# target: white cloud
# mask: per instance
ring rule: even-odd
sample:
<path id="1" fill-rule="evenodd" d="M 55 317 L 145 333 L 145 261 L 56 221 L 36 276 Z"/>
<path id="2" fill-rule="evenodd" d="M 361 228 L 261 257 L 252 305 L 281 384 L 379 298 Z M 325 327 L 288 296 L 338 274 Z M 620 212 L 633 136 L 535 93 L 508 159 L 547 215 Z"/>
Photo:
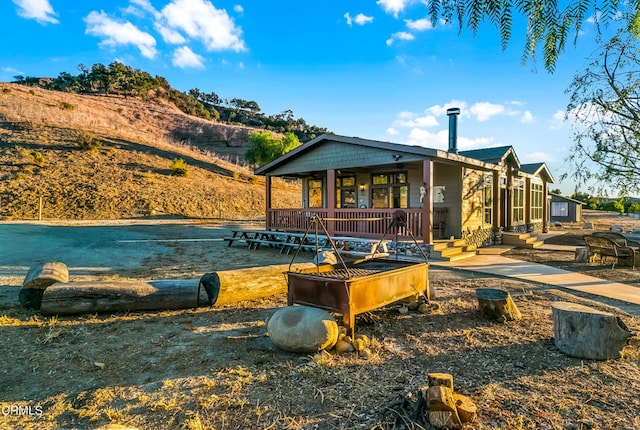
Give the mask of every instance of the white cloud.
<path id="1" fill-rule="evenodd" d="M 552 116 L 549 127 L 552 130 L 557 130 L 563 128 L 565 121 L 565 111 L 561 110 L 557 110 Z"/>
<path id="2" fill-rule="evenodd" d="M 438 126 L 439 124 L 435 116 L 431 115 L 427 115 L 419 117 L 415 114 L 408 112 L 404 111 L 397 114 L 397 119 L 393 123 L 394 126 L 401 127 L 411 127 L 426 128 Z"/>
<path id="3" fill-rule="evenodd" d="M 172 60 L 172 64 L 180 68 L 185 69 L 190 68 L 201 69 L 205 68 L 204 62 L 204 58 L 196 54 L 187 46 L 182 46 L 184 47 L 177 48 L 174 52 Z"/>
<path id="4" fill-rule="evenodd" d="M 348 11 L 344 15 L 345 20 L 346 18 L 347 25 L 352 26 L 353 24 L 354 23 L 361 26 L 365 25 L 369 23 L 373 22 L 374 18 L 373 16 L 367 16 L 361 13 L 352 18 Z"/>
<path id="5" fill-rule="evenodd" d="M 423 129 L 415 128 L 410 131 L 406 144 L 422 146 L 430 148 L 446 150 L 448 149 L 448 141 L 449 135 L 448 130 L 443 130 L 433 133 Z M 495 141 L 493 137 L 483 137 L 472 139 L 467 138 L 463 136 L 458 136 L 458 150 L 467 150 L 482 147 L 486 147 Z"/>
<path id="6" fill-rule="evenodd" d="M 525 111 L 522 113 L 521 122 L 522 123 L 531 123 L 535 122 L 535 118 L 534 117 L 530 111 Z"/>
<path id="7" fill-rule="evenodd" d="M 155 28 L 160 34 L 163 39 L 166 43 L 175 44 L 183 44 L 187 42 L 187 39 L 183 35 L 176 31 L 172 29 L 162 25 L 157 22 Z"/>
<path id="8" fill-rule="evenodd" d="M 391 14 L 397 18 L 398 14 L 404 10 L 408 6 L 414 1 L 412 0 L 379 0 L 376 2 L 387 14 Z"/>
<path id="9" fill-rule="evenodd" d="M 41 24 L 49 23 L 56 24 L 60 22 L 54 17 L 56 14 L 49 2 L 49 0 L 13 0 L 14 4 L 18 7 L 18 15 L 27 19 L 34 19 Z"/>
<path id="10" fill-rule="evenodd" d="M 408 41 L 416 39 L 414 38 L 416 37 L 412 34 L 407 32 L 397 32 L 392 34 L 390 38 L 386 41 L 387 46 L 391 46 L 396 40 L 404 40 Z"/>
<path id="11" fill-rule="evenodd" d="M 424 19 L 412 20 L 406 19 L 405 22 L 407 27 L 410 29 L 418 31 L 430 30 L 434 28 L 433 24 L 432 24 L 430 19 L 426 18 L 422 18 Z"/>
<path id="12" fill-rule="evenodd" d="M 476 116 L 477 121 L 482 122 L 489 120 L 492 117 L 498 115 L 505 114 L 506 109 L 505 109 L 504 105 L 497 104 L 493 104 L 488 102 L 478 102 L 471 106 L 470 110 L 471 114 Z"/>
<path id="13" fill-rule="evenodd" d="M 239 5 L 235 5 L 233 8 L 233 9 L 236 13 L 240 14 L 244 13 L 244 9 L 243 6 Z"/>
<path id="14" fill-rule="evenodd" d="M 556 161 L 556 158 L 552 154 L 541 152 L 535 152 L 526 154 L 522 157 L 523 161 L 527 163 L 538 163 L 543 162 L 548 163 L 552 163 Z"/>
<path id="15" fill-rule="evenodd" d="M 205 46 L 208 51 L 229 49 L 238 52 L 247 50 L 245 44 L 241 38 L 242 32 L 241 28 L 236 26 L 225 10 L 215 8 L 212 3 L 207 0 L 173 0 L 160 11 L 166 22 L 167 26 L 175 30 L 183 32 L 192 39 L 200 40 Z"/>
<path id="16" fill-rule="evenodd" d="M 387 134 L 392 136 L 397 135 L 400 133 L 399 131 L 392 127 L 391 127 L 386 130 L 386 132 Z"/>
<path id="17" fill-rule="evenodd" d="M 100 46 L 134 45 L 138 48 L 143 56 L 147 58 L 153 59 L 157 54 L 155 38 L 149 34 L 140 30 L 134 25 L 128 21 L 120 22 L 110 18 L 103 11 L 99 12 L 93 11 L 83 19 L 87 25 L 85 33 L 99 37 L 104 39 L 100 42 Z"/>

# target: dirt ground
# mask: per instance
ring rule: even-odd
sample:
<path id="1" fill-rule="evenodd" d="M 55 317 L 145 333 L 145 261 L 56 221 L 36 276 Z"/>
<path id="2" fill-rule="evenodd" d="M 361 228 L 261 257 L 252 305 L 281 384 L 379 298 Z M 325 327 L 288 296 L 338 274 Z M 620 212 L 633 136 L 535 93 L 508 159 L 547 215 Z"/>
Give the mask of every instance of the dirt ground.
<path id="1" fill-rule="evenodd" d="M 640 343 L 636 337 L 624 348 L 621 360 L 594 361 L 565 356 L 554 346 L 551 302 L 563 299 L 614 313 L 634 332 L 640 331 L 640 318 L 605 304 L 542 285 L 429 267 L 440 310 L 428 314 L 400 312 L 400 305 L 392 304 L 357 319 L 357 331 L 372 338 L 372 356 L 362 360 L 357 355 L 331 352 L 311 355 L 287 353 L 276 349 L 265 332 L 265 319 L 287 303 L 284 295 L 214 308 L 45 318 L 37 312 L 22 309 L 17 301 L 18 286 L 0 286 L 0 429 L 94 429 L 109 425 L 131 426 L 140 429 L 421 429 L 399 405 L 408 393 L 427 383 L 427 372 L 444 372 L 453 374 L 456 391 L 471 397 L 478 407 L 478 422 L 466 425 L 467 429 L 640 429 Z M 477 312 L 476 287 L 500 288 L 510 291 L 524 318 L 519 322 L 491 323 Z M 579 269 L 570 260 L 546 251 L 511 251 L 511 256 Z M 247 251 L 234 246 L 234 259 L 253 254 L 254 261 L 280 263 L 289 258 L 267 250 Z M 164 267 L 169 272 L 189 273 L 187 261 L 149 261 L 149 269 Z M 594 269 L 590 274 L 625 274 L 624 282 L 639 282 L 632 270 Z M 568 233 L 555 239 L 569 241 L 572 235 L 579 235 L 579 226 L 564 226 Z M 162 269 L 148 276 L 169 275 Z"/>

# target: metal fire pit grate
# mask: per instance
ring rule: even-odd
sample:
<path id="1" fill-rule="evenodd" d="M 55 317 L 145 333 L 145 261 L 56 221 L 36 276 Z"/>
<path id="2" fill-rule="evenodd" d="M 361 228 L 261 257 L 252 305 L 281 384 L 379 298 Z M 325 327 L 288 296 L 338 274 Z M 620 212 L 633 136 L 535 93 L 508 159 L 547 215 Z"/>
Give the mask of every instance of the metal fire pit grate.
<path id="1" fill-rule="evenodd" d="M 405 264 L 395 264 L 373 263 L 364 263 L 366 264 L 354 265 L 347 265 L 348 270 L 344 268 L 335 268 L 334 270 L 323 272 L 310 272 L 306 274 L 324 278 L 339 279 L 344 280 L 369 276 L 388 271 L 408 266 Z"/>

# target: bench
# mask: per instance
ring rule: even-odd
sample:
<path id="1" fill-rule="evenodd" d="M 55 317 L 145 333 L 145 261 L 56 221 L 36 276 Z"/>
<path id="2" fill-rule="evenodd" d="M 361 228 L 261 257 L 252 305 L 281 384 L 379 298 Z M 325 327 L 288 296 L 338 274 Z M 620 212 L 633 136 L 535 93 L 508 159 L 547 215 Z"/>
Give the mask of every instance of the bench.
<path id="1" fill-rule="evenodd" d="M 628 246 L 621 246 L 618 242 L 606 237 L 591 235 L 584 235 L 583 238 L 588 249 L 589 257 L 599 258 L 603 265 L 607 258 L 613 258 L 612 270 L 614 268 L 617 262 L 622 261 L 632 266 L 635 271 L 635 267 L 640 265 L 640 249 L 636 249 Z"/>
<path id="2" fill-rule="evenodd" d="M 636 247 L 640 246 L 640 243 L 632 240 L 627 239 L 623 234 L 610 231 L 600 231 L 598 232 L 594 232 L 591 234 L 592 236 L 603 237 L 607 238 L 615 242 L 620 246 L 625 247 Z"/>

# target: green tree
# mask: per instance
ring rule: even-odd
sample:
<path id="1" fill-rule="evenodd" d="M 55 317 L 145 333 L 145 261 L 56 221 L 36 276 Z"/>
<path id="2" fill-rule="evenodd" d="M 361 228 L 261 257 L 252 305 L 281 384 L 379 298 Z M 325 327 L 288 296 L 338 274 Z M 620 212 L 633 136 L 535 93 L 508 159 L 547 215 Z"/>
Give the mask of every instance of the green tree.
<path id="1" fill-rule="evenodd" d="M 575 44 L 587 18 L 595 19 L 599 33 L 601 25 L 618 22 L 620 13 L 628 15 L 628 22 L 632 23 L 628 28 L 637 35 L 640 27 L 639 10 L 639 0 L 624 2 L 616 0 L 569 0 L 565 2 L 554 0 L 425 0 L 425 4 L 432 24 L 436 25 L 442 20 L 447 23 L 456 21 L 460 32 L 467 26 L 475 36 L 484 21 L 488 21 L 499 30 L 502 48 L 506 47 L 512 35 L 514 15 L 523 15 L 527 22 L 525 33 L 525 42 L 523 56 L 523 63 L 530 59 L 535 59 L 537 49 L 541 46 L 543 51 L 544 65 L 548 71 L 553 71 L 559 55 L 564 49 L 572 33 Z"/>
<path id="2" fill-rule="evenodd" d="M 640 192 L 640 40 L 620 30 L 617 35 L 604 45 L 601 52 L 596 52 L 589 66 L 575 77 L 567 92 L 571 95 L 566 116 L 574 121 L 574 143 L 568 159 L 568 171 L 560 177 L 564 178 L 570 176 L 580 185 L 595 183 L 599 193 L 611 189 L 617 191 L 620 196 Z"/>
<path id="3" fill-rule="evenodd" d="M 293 133 L 287 133 L 281 138 L 274 137 L 272 133 L 264 131 L 252 132 L 249 138 L 249 146 L 245 156 L 250 163 L 261 166 L 270 162 L 301 145 L 298 139 Z"/>

